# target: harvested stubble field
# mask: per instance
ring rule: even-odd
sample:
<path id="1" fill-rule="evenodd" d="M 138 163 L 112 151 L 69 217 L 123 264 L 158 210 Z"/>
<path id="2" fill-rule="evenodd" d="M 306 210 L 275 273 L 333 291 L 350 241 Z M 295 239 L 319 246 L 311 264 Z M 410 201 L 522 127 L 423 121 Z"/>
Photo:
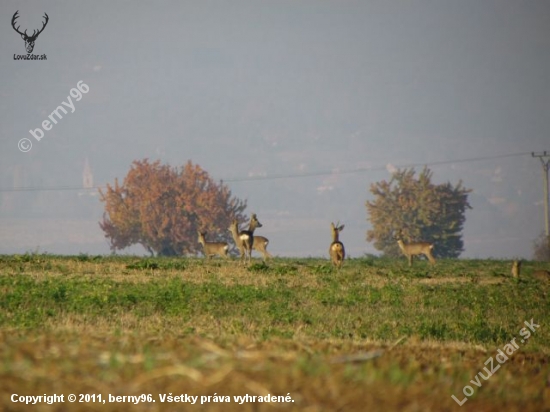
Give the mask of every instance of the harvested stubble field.
<path id="1" fill-rule="evenodd" d="M 69 257 L 29 254 L 0 257 L 0 409 L 18 411 L 170 411 L 174 410 L 221 411 L 441 411 L 464 410 L 489 411 L 550 411 L 550 304 L 548 298 L 550 283 L 528 277 L 534 269 L 549 268 L 530 262 L 523 263 L 523 276 L 518 280 L 509 277 L 510 262 L 490 260 L 442 260 L 433 268 L 422 260 L 409 269 L 405 261 L 368 258 L 347 260 L 341 270 L 333 270 L 326 259 L 275 259 L 265 264 L 258 261 L 244 268 L 235 261 L 188 259 L 77 256 Z M 64 395 L 65 403 L 27 405 L 10 401 L 13 396 Z M 273 395 L 293 398 L 291 403 L 236 402 L 234 396 L 257 396 Z M 485 363 L 514 338 L 519 348 L 502 363 Z M 151 395 L 155 402 L 111 403 L 108 396 Z M 161 395 L 198 395 L 195 405 L 161 402 Z M 68 394 L 100 394 L 106 402 L 68 403 Z M 520 329 L 531 319 L 540 326 L 521 344 Z M 473 393 L 461 407 L 450 396 L 464 400 L 463 387 L 471 386 Z M 478 376 L 484 367 L 495 372 L 486 380 Z M 201 396 L 211 396 L 210 401 L 201 405 Z"/>

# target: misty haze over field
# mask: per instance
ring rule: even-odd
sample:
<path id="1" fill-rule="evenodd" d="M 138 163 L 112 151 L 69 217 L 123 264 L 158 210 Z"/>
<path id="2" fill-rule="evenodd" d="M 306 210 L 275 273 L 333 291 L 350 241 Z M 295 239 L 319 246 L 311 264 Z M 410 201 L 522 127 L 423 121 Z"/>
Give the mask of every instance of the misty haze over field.
<path id="1" fill-rule="evenodd" d="M 96 189 L 124 178 L 133 160 L 147 158 L 180 167 L 190 159 L 230 187 L 234 195 L 248 201 L 247 215 L 255 212 L 264 226 L 256 232 L 270 239 L 270 253 L 280 256 L 328 256 L 331 220 L 346 224 L 340 237 L 352 257 L 378 252 L 365 239 L 368 226 L 365 202 L 372 199 L 370 184 L 390 177 L 395 167 L 426 164 L 432 169 L 434 183 L 462 183 L 473 191 L 468 198 L 473 209 L 466 212 L 463 257 L 531 258 L 534 240 L 544 230 L 542 167 L 529 153 L 550 150 L 550 3 L 546 1 L 475 0 L 437 1 L 303 1 L 202 1 L 1 2 L 0 7 L 0 126 L 0 253 L 46 252 L 64 254 L 108 254 L 110 249 L 98 224 L 104 211 Z M 38 142 L 31 134 L 64 101 L 80 80 L 90 89 Z M 42 27 L 44 12 L 49 16 L 48 24 L 36 40 L 33 54 L 48 56 L 40 61 L 14 60 L 14 55 L 26 55 L 24 40 L 11 27 L 11 18 L 19 10 L 18 26 L 31 32 Z M 27 137 L 34 147 L 25 154 L 18 149 L 18 141 Z M 123 252 L 146 254 L 141 246 Z"/>

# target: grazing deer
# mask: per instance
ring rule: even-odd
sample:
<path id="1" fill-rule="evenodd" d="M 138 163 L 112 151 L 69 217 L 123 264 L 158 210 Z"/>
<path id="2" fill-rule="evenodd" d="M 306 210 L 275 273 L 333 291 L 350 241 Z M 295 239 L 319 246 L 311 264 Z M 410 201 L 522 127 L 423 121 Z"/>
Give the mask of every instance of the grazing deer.
<path id="1" fill-rule="evenodd" d="M 514 278 L 519 279 L 520 275 L 521 267 L 521 260 L 514 260 L 512 263 L 511 273 Z"/>
<path id="2" fill-rule="evenodd" d="M 329 254 L 333 265 L 339 268 L 342 266 L 345 255 L 345 249 L 343 243 L 339 241 L 339 233 L 344 229 L 344 225 L 339 225 L 339 221 L 337 224 L 331 223 L 331 228 L 333 241 L 330 246 L 329 250 Z"/>
<path id="3" fill-rule="evenodd" d="M 268 239 L 262 236 L 254 236 L 253 247 L 253 249 L 259 252 L 263 255 L 263 259 L 264 261 L 268 259 L 269 258 L 273 258 L 273 256 L 267 251 L 267 247 L 269 243 Z"/>
<path id="4" fill-rule="evenodd" d="M 433 247 L 434 247 L 433 243 L 423 242 L 416 242 L 405 244 L 400 234 L 397 240 L 398 245 L 402 252 L 408 258 L 409 266 L 410 268 L 412 265 L 413 257 L 416 255 L 425 255 L 433 266 L 436 262 L 436 261 L 432 254 Z"/>
<path id="5" fill-rule="evenodd" d="M 239 231 L 238 226 L 238 222 L 235 218 L 229 228 L 231 232 L 236 245 L 240 252 L 240 258 L 246 262 L 246 257 L 248 254 L 249 262 L 251 261 L 251 255 L 254 244 L 254 237 L 253 233 L 256 228 L 262 227 L 262 224 L 258 220 L 256 214 L 252 214 L 248 230 Z"/>
<path id="6" fill-rule="evenodd" d="M 228 258 L 228 253 L 229 245 L 225 242 L 206 242 L 205 237 L 206 233 L 197 231 L 198 235 L 198 242 L 203 246 L 203 250 L 204 254 L 207 259 L 211 259 L 213 256 L 217 255 L 221 257 Z"/>

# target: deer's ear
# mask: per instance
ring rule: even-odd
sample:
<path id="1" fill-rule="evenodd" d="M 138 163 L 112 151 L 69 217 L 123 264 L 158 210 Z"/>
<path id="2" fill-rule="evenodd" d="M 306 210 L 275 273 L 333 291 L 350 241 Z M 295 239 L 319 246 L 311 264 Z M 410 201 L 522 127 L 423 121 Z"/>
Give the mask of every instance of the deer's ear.
<path id="1" fill-rule="evenodd" d="M 21 37 L 24 41 L 25 39 L 25 35 L 23 34 L 21 34 Z"/>
<path id="2" fill-rule="evenodd" d="M 342 231 L 343 230 L 345 225 L 341 225 L 338 229 L 340 231 Z"/>

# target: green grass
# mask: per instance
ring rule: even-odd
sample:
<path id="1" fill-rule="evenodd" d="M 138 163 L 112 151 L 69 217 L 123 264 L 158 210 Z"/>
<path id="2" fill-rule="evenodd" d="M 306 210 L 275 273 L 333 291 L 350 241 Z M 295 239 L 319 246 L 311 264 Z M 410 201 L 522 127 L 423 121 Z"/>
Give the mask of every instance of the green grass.
<path id="1" fill-rule="evenodd" d="M 105 391 L 109 388 L 135 388 L 147 381 L 147 393 L 181 392 L 183 387 L 200 395 L 211 393 L 241 395 L 262 387 L 279 394 L 291 392 L 300 400 L 291 411 L 309 407 L 313 410 L 355 409 L 368 405 L 377 410 L 401 410 L 403 405 L 422 405 L 422 410 L 454 409 L 451 393 L 459 394 L 481 368 L 488 357 L 520 333 L 524 321 L 532 319 L 541 326 L 510 361 L 468 401 L 468 406 L 490 411 L 527 405 L 538 411 L 544 402 L 544 379 L 550 372 L 547 360 L 550 352 L 549 283 L 529 278 L 531 272 L 548 266 L 524 261 L 520 281 L 509 277 L 510 262 L 494 260 L 440 260 L 434 268 L 420 260 L 410 269 L 404 259 L 394 260 L 369 257 L 347 260 L 341 270 L 334 269 L 326 259 L 276 259 L 244 266 L 235 261 L 167 258 L 25 255 L 0 256 L 0 376 L 8 384 L 0 394 L 26 391 L 30 394 L 57 390 L 50 381 L 63 380 L 62 391 L 70 394 L 76 384 L 81 391 Z M 364 363 L 332 364 L 331 357 L 382 348 L 386 352 L 381 358 Z M 193 368 L 193 379 L 186 376 L 178 367 Z M 16 404 L 4 403 L 8 409 L 20 410 Z M 81 379 L 82 373 L 95 378 Z"/>
<path id="2" fill-rule="evenodd" d="M 439 341 L 458 341 L 497 346 L 515 335 L 524 319 L 546 319 L 550 304 L 538 281 L 525 279 L 518 282 L 505 275 L 509 262 L 493 261 L 442 261 L 434 271 L 422 261 L 410 270 L 404 263 L 372 258 L 348 261 L 341 271 L 334 270 L 325 260 L 307 259 L 278 259 L 271 263 L 256 263 L 242 268 L 234 262 L 223 265 L 216 261 L 209 264 L 197 259 L 127 258 L 108 257 L 23 255 L 0 257 L 0 287 L 3 297 L 0 301 L 0 327 L 44 328 L 60 317 L 83 316 L 90 321 L 101 319 L 116 324 L 117 314 L 131 315 L 143 321 L 150 317 L 161 317 L 185 329 L 192 319 L 216 318 L 210 325 L 198 322 L 204 335 L 213 332 L 213 328 L 232 329 L 236 319 L 249 319 L 256 324 L 255 334 L 265 339 L 275 336 L 292 336 L 298 327 L 301 334 L 314 338 L 353 338 L 392 341 L 404 335 Z M 537 334 L 537 345 L 550 348 L 550 328 Z"/>

